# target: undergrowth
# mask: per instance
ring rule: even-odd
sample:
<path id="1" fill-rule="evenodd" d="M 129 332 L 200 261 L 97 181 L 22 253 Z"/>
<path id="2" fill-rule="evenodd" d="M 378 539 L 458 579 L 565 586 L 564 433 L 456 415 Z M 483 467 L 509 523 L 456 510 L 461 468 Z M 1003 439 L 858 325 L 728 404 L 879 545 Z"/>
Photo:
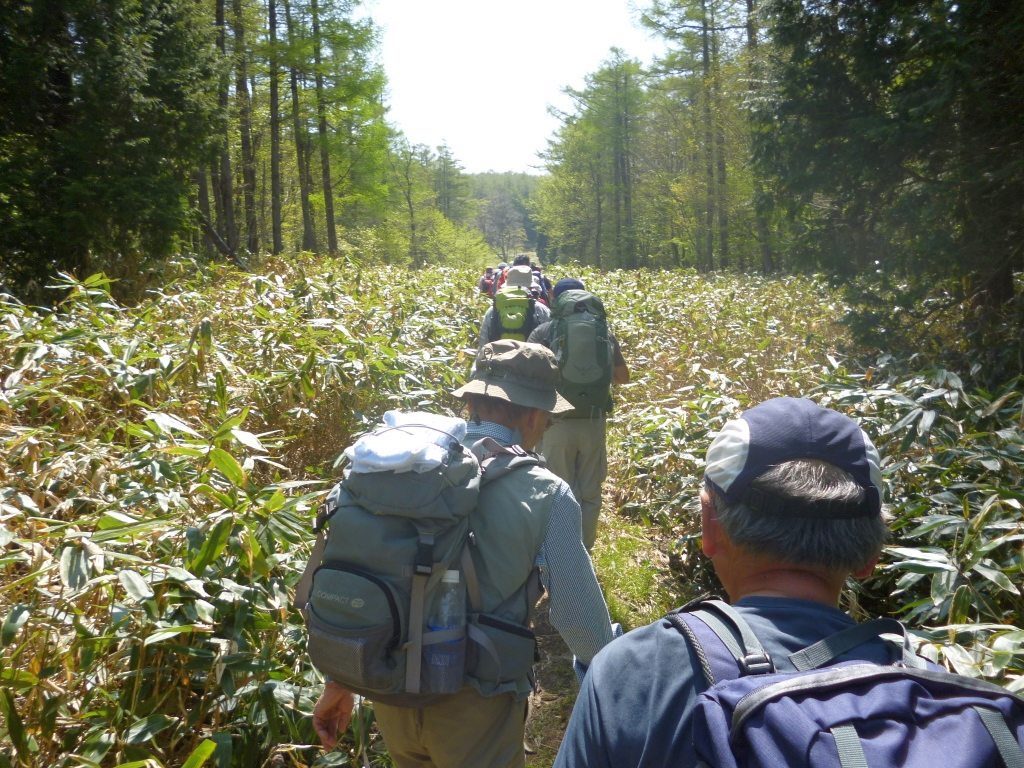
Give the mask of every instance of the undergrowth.
<path id="1" fill-rule="evenodd" d="M 488 303 L 473 290 L 477 275 L 466 269 L 363 269 L 349 261 L 270 262 L 260 275 L 182 262 L 174 280 L 147 302 L 130 309 L 116 304 L 104 277 L 57 280 L 58 307 L 47 312 L 4 299 L 0 309 L 0 646 L 0 766 L 218 766 L 387 764 L 367 706 L 340 752 L 323 759 L 308 718 L 322 680 L 305 657 L 305 631 L 290 595 L 310 549 L 312 511 L 337 477 L 336 458 L 351 439 L 391 408 L 456 409 L 448 392 L 464 381 L 474 354 L 477 324 Z M 883 451 L 894 538 L 875 577 L 848 592 L 848 607 L 859 614 L 899 614 L 928 654 L 959 671 L 1022 688 L 1021 565 L 1022 386 L 1018 378 L 983 388 L 937 362 L 855 348 L 840 323 L 849 310 L 827 286 L 813 279 L 583 271 L 577 274 L 602 295 L 634 376 L 621 388 L 609 435 L 611 466 L 602 536 L 594 555 L 615 620 L 634 628 L 716 582 L 700 550 L 696 494 L 707 444 L 721 424 L 751 404 L 776 395 L 805 395 L 858 418 Z M 549 764 L 552 745 L 547 750 L 530 765 Z"/>

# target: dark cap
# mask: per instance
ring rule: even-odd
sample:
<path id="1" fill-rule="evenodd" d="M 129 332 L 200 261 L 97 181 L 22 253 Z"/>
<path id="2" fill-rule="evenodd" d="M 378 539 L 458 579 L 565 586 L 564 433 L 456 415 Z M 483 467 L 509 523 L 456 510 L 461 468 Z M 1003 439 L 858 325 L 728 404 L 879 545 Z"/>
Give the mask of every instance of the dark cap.
<path id="1" fill-rule="evenodd" d="M 706 457 L 705 480 L 715 492 L 730 504 L 743 502 L 766 513 L 792 517 L 846 519 L 880 515 L 883 491 L 879 453 L 865 432 L 849 417 L 801 398 L 782 397 L 766 401 L 744 412 L 740 418 L 727 423 L 709 446 Z M 757 493 L 757 503 L 751 505 L 751 483 L 766 471 L 782 463 L 797 459 L 819 459 L 846 471 L 865 492 L 864 501 L 853 504 L 823 502 L 819 505 L 776 499 L 763 493 Z"/>
<path id="2" fill-rule="evenodd" d="M 460 399 L 468 394 L 477 394 L 508 401 L 514 404 L 558 414 L 570 410 L 574 407 L 556 391 L 558 365 L 552 352 L 542 345 L 514 340 L 504 339 L 492 342 L 481 348 L 475 361 L 469 383 L 451 393 Z"/>
<path id="3" fill-rule="evenodd" d="M 553 296 L 556 298 L 562 293 L 567 290 L 585 290 L 584 284 L 581 280 L 574 278 L 565 278 L 558 281 L 553 288 Z"/>

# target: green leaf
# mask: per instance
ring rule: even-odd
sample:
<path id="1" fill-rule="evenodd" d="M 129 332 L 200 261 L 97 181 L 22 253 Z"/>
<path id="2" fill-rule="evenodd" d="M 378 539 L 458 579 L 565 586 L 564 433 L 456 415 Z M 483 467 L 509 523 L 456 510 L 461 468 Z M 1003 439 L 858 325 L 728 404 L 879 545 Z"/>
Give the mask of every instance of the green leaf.
<path id="1" fill-rule="evenodd" d="M 157 629 L 145 639 L 144 645 L 149 646 L 166 640 L 181 634 L 205 633 L 210 631 L 208 627 L 182 624 L 168 627 L 162 627 Z"/>
<path id="2" fill-rule="evenodd" d="M 973 566 L 972 570 L 976 572 L 1003 590 L 1009 592 L 1016 594 L 1020 594 L 1018 589 L 1003 572 L 988 565 L 978 563 Z"/>
<path id="3" fill-rule="evenodd" d="M 210 531 L 200 551 L 189 567 L 189 571 L 196 574 L 202 574 L 208 566 L 216 560 L 224 551 L 234 525 L 234 520 L 232 516 L 226 516 L 218 521 Z"/>
<path id="4" fill-rule="evenodd" d="M 250 432 L 239 429 L 231 429 L 230 434 L 239 442 L 246 446 L 255 450 L 262 451 L 266 450 L 258 438 Z"/>
<path id="5" fill-rule="evenodd" d="M 155 594 L 148 582 L 136 571 L 129 569 L 121 569 L 118 574 L 118 578 L 128 594 L 135 600 L 140 603 L 153 598 Z"/>
<path id="6" fill-rule="evenodd" d="M 917 426 L 917 434 L 922 437 L 926 436 L 929 433 L 937 415 L 936 411 L 932 410 L 925 410 L 922 414 Z"/>
<path id="7" fill-rule="evenodd" d="M 922 412 L 922 408 L 915 408 L 909 413 L 897 422 L 884 431 L 883 434 L 892 434 L 898 432 L 903 428 L 912 422 L 920 416 Z"/>
<path id="8" fill-rule="evenodd" d="M 181 768 L 198 768 L 206 762 L 213 754 L 217 747 L 216 743 L 210 739 L 206 739 L 195 749 L 183 764 Z"/>
<path id="9" fill-rule="evenodd" d="M 125 741 L 130 744 L 140 744 L 148 741 L 164 730 L 176 724 L 178 719 L 162 714 L 156 714 L 136 721 L 128 730 L 125 736 Z"/>
<path id="10" fill-rule="evenodd" d="M 88 556 L 84 550 L 77 545 L 73 544 L 63 548 L 60 559 L 60 576 L 64 585 L 73 590 L 81 589 L 88 581 Z"/>
<path id="11" fill-rule="evenodd" d="M 30 760 L 30 752 L 28 739 L 26 735 L 23 721 L 15 705 L 13 694 L 9 689 L 3 688 L 0 692 L 0 711 L 3 715 L 8 736 L 16 751 L 19 758 L 27 764 Z"/>
<path id="12" fill-rule="evenodd" d="M 95 730 L 85 741 L 82 756 L 94 763 L 101 763 L 104 758 L 109 752 L 116 742 L 116 737 L 114 733 L 102 727 Z"/>
<path id="13" fill-rule="evenodd" d="M 949 612 L 949 623 L 955 624 L 962 623 L 966 623 L 970 618 L 970 612 L 974 606 L 973 593 L 971 589 L 968 585 L 961 585 L 954 594 Z"/>
<path id="14" fill-rule="evenodd" d="M 144 416 L 144 421 L 151 422 L 157 426 L 160 431 L 167 432 L 171 432 L 176 431 L 199 437 L 200 434 L 183 421 L 173 415 L 157 412 L 149 412 Z"/>
<path id="15" fill-rule="evenodd" d="M 239 487 L 243 486 L 246 480 L 246 476 L 244 471 L 233 456 L 223 449 L 215 448 L 210 451 L 210 458 L 214 465 L 234 486 Z"/>
<path id="16" fill-rule="evenodd" d="M 17 604 L 11 610 L 5 619 L 0 630 L 0 644 L 5 646 L 12 643 L 17 632 L 28 620 L 31 614 L 31 607 L 23 604 Z"/>

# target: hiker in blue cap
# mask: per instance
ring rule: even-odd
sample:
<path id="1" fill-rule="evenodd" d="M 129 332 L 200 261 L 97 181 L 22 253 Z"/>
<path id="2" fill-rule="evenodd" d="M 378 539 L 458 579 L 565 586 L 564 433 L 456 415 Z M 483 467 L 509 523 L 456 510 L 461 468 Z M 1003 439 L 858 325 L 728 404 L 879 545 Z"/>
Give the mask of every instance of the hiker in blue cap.
<path id="1" fill-rule="evenodd" d="M 805 399 L 778 398 L 757 405 L 724 426 L 707 451 L 704 486 L 700 492 L 703 551 L 710 559 L 735 611 L 746 621 L 777 668 L 792 669 L 787 656 L 856 623 L 836 607 L 847 576 L 866 577 L 873 570 L 887 536 L 879 455 L 872 442 L 851 418 Z M 594 659 L 579 695 L 555 764 L 556 768 L 609 768 L 698 765 L 694 745 L 694 713 L 698 694 L 709 686 L 702 673 L 702 652 L 670 621 L 662 618 L 611 643 Z M 891 659 L 889 646 L 875 637 L 841 656 L 885 663 Z"/>

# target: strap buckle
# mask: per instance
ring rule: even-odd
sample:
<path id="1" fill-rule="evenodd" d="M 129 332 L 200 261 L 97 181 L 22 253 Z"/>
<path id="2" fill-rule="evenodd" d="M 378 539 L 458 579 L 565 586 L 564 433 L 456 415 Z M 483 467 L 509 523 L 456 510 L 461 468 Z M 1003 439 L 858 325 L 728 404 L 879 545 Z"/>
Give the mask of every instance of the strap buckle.
<path id="1" fill-rule="evenodd" d="M 770 656 L 765 653 L 748 654 L 737 660 L 740 666 L 743 675 L 757 675 L 770 674 L 776 671 L 774 664 Z"/>
<path id="2" fill-rule="evenodd" d="M 433 556 L 434 542 L 432 537 L 421 537 L 417 547 L 417 553 L 414 565 L 414 573 L 418 576 L 425 576 L 429 577 L 433 571 Z"/>

